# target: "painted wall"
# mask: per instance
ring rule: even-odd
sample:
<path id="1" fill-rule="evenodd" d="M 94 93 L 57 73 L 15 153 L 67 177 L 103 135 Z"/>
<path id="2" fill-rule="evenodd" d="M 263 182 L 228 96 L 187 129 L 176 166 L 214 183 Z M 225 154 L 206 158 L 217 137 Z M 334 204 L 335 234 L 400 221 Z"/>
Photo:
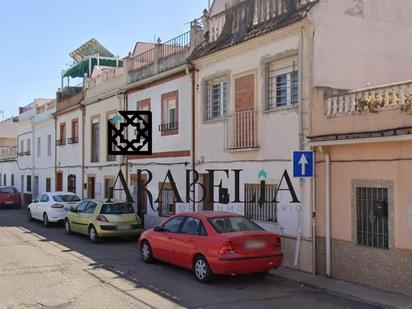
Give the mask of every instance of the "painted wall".
<path id="1" fill-rule="evenodd" d="M 332 210 L 331 214 L 332 238 L 337 240 L 352 241 L 352 179 L 371 180 L 386 180 L 393 181 L 394 185 L 394 247 L 403 250 L 412 250 L 412 229 L 408 227 L 408 205 L 412 203 L 412 194 L 409 188 L 410 178 L 412 171 L 411 163 L 412 141 L 399 142 L 375 143 L 366 144 L 333 146 L 327 148 L 330 152 L 332 161 L 331 176 L 331 204 Z M 324 203 L 324 179 L 325 167 L 322 156 L 319 154 L 317 168 L 317 187 L 316 191 L 317 201 L 317 236 L 325 236 Z"/>
<path id="2" fill-rule="evenodd" d="M 368 82 L 373 86 L 406 80 L 410 80 L 412 65 L 410 58 L 410 52 L 412 45 L 410 38 L 412 34 L 412 21 L 409 16 L 412 9 L 412 2 L 407 0 L 376 0 L 372 1 L 358 0 L 321 0 L 309 13 L 309 19 L 314 23 L 314 86 L 323 87 L 329 87 L 341 89 L 353 89 L 364 88 Z"/>

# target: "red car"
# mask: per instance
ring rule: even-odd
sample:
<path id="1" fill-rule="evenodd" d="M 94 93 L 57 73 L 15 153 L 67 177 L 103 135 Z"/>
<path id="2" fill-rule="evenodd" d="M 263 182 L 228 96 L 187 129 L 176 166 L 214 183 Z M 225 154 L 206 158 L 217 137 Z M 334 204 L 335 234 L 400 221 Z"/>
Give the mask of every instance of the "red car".
<path id="1" fill-rule="evenodd" d="M 0 187 L 0 207 L 12 207 L 21 208 L 21 197 L 19 192 L 13 187 Z"/>
<path id="2" fill-rule="evenodd" d="M 223 212 L 190 212 L 174 215 L 162 225 L 146 231 L 140 237 L 138 243 L 143 261 L 149 263 L 156 259 L 160 260 L 193 270 L 196 279 L 201 282 L 209 282 L 213 274 L 225 275 L 259 273 L 265 274 L 270 270 L 281 266 L 283 259 L 283 254 L 281 250 L 281 239 L 276 235 L 266 231 L 255 223 L 239 214 Z"/>

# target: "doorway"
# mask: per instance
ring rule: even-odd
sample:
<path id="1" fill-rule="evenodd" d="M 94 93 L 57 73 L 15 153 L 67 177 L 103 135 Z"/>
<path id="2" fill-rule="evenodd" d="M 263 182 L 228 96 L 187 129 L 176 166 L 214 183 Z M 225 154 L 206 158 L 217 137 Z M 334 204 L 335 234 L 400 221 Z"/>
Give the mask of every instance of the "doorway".
<path id="1" fill-rule="evenodd" d="M 95 177 L 93 176 L 89 176 L 87 180 L 87 195 L 88 199 L 94 199 L 95 197 Z"/>
<path id="2" fill-rule="evenodd" d="M 56 191 L 59 192 L 63 191 L 63 173 L 61 172 L 56 172 Z"/>

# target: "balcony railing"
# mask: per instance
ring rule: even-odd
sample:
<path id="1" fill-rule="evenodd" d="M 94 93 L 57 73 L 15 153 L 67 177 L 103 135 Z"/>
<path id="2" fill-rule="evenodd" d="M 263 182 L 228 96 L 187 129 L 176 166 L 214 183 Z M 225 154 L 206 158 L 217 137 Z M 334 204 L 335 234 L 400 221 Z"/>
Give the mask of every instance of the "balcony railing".
<path id="1" fill-rule="evenodd" d="M 78 137 L 71 137 L 73 138 L 68 138 L 67 140 L 67 144 L 78 144 Z"/>
<path id="2" fill-rule="evenodd" d="M 178 123 L 176 122 L 171 122 L 173 123 L 169 123 L 161 124 L 159 126 L 159 131 L 162 132 L 167 131 L 174 130 L 178 129 Z"/>
<path id="3" fill-rule="evenodd" d="M 60 139 L 62 140 L 56 140 L 56 146 L 61 146 L 66 145 L 66 140 L 64 139 Z"/>
<path id="4" fill-rule="evenodd" d="M 229 150 L 245 149 L 249 149 L 258 148 L 257 127 L 257 112 L 253 110 L 250 111 L 240 112 L 225 117 L 225 148 Z"/>
<path id="5" fill-rule="evenodd" d="M 412 108 L 412 81 L 405 82 L 351 91 L 335 95 L 325 96 L 325 113 L 327 117 L 333 117 L 349 115 L 361 112 L 377 112 L 385 110 L 396 109 L 407 111 Z"/>
<path id="6" fill-rule="evenodd" d="M 154 63 L 154 55 L 155 51 L 154 48 L 151 49 L 143 53 L 137 55 L 130 58 L 130 70 L 137 70 L 145 67 L 150 65 Z"/>
<path id="7" fill-rule="evenodd" d="M 191 32 L 189 31 L 162 44 L 160 46 L 159 54 L 159 58 L 162 59 L 166 58 L 172 55 L 178 54 L 190 49 L 191 42 L 190 38 Z"/>

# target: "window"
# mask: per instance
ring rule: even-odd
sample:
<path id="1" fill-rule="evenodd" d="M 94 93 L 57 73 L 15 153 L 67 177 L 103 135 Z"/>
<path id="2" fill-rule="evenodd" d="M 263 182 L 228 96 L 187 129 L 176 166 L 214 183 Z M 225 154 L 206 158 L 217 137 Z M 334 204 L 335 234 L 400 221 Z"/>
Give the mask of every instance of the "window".
<path id="1" fill-rule="evenodd" d="M 5 187 L 4 188 L 0 188 L 0 194 L 12 194 L 17 193 L 17 190 L 15 188 Z"/>
<path id="2" fill-rule="evenodd" d="M 66 125 L 65 123 L 61 123 L 60 126 L 60 140 L 58 140 L 57 144 L 60 145 L 65 145 L 66 143 Z"/>
<path id="3" fill-rule="evenodd" d="M 2 182 L 3 178 L 2 179 L 2 175 L 0 172 L 0 186 L 2 186 Z"/>
<path id="4" fill-rule="evenodd" d="M 198 219 L 190 217 L 186 217 L 186 219 L 184 223 L 180 232 L 183 234 L 192 235 L 200 235 L 200 229 L 201 221 Z"/>
<path id="5" fill-rule="evenodd" d="M 71 143 L 74 144 L 78 143 L 78 139 L 79 135 L 78 130 L 78 119 L 73 119 L 75 120 L 72 120 Z"/>
<path id="6" fill-rule="evenodd" d="M 79 204 L 78 205 L 76 208 L 76 212 L 78 213 L 82 213 L 84 212 L 86 207 L 88 203 L 88 201 L 84 201 Z"/>
<path id="7" fill-rule="evenodd" d="M 43 194 L 40 200 L 40 202 L 49 202 L 49 196 L 47 194 Z"/>
<path id="8" fill-rule="evenodd" d="M 68 178 L 68 182 L 67 191 L 69 192 L 76 193 L 76 176 L 74 175 L 69 175 Z"/>
<path id="9" fill-rule="evenodd" d="M 30 155 L 31 149 L 31 143 L 30 139 L 27 139 L 26 150 L 27 148 L 26 155 Z"/>
<path id="10" fill-rule="evenodd" d="M 113 194 L 112 189 L 114 185 L 114 179 L 112 178 L 108 178 L 104 179 L 104 197 L 107 198 L 113 198 Z"/>
<path id="11" fill-rule="evenodd" d="M 52 138 L 51 134 L 48 135 L 47 144 L 47 155 L 50 156 L 51 156 L 52 149 L 50 148 L 52 148 L 51 145 L 51 138 Z"/>
<path id="12" fill-rule="evenodd" d="M 170 184 L 166 183 L 164 184 L 160 183 L 159 186 L 159 190 L 161 190 L 159 198 L 159 206 L 158 210 L 160 216 L 165 216 L 167 217 L 172 215 L 175 214 L 175 208 L 174 195 L 173 191 L 170 187 Z M 163 184 L 163 189 L 162 187 Z"/>
<path id="13" fill-rule="evenodd" d="M 270 222 L 277 222 L 277 203 L 272 202 L 275 198 L 277 187 L 276 185 L 266 184 L 264 189 L 266 202 L 260 204 L 261 192 L 261 184 L 245 184 L 244 197 L 245 195 L 245 217 L 255 220 Z"/>
<path id="14" fill-rule="evenodd" d="M 230 233 L 234 232 L 253 231 L 260 231 L 265 230 L 252 221 L 242 216 L 228 216 L 226 217 L 219 217 L 208 219 L 209 223 L 213 226 L 217 233 Z"/>
<path id="15" fill-rule="evenodd" d="M 298 104 L 299 92 L 298 94 L 299 87 L 298 72 L 295 68 L 294 63 L 293 66 L 288 68 L 279 68 L 279 62 L 273 62 L 268 65 L 268 100 L 266 108 L 268 110 L 277 109 L 275 108 L 290 106 L 295 106 Z"/>
<path id="16" fill-rule="evenodd" d="M 11 186 L 15 186 L 15 183 L 14 174 L 11 174 Z"/>
<path id="17" fill-rule="evenodd" d="M 53 195 L 53 200 L 56 202 L 77 202 L 81 201 L 79 197 L 76 195 L 62 194 L 64 195 Z"/>
<path id="18" fill-rule="evenodd" d="M 182 216 L 178 216 L 170 220 L 163 224 L 162 229 L 163 230 L 167 232 L 173 233 L 177 233 L 179 230 L 181 225 L 185 218 L 185 217 Z"/>
<path id="19" fill-rule="evenodd" d="M 88 202 L 87 207 L 85 209 L 84 213 L 93 214 L 97 206 L 98 205 L 94 202 Z"/>
<path id="20" fill-rule="evenodd" d="M 50 178 L 46 178 L 46 192 L 50 192 L 51 190 L 51 180 Z"/>
<path id="21" fill-rule="evenodd" d="M 112 204 L 104 204 L 101 209 L 100 214 L 106 214 L 111 215 L 109 214 L 115 215 L 126 214 L 130 214 L 134 213 L 134 209 L 133 208 L 130 204 L 118 203 L 114 203 Z"/>
<path id="22" fill-rule="evenodd" d="M 178 134 L 178 98 L 179 94 L 177 90 L 173 92 L 167 93 L 162 95 L 162 100 L 161 123 L 159 126 L 159 131 L 162 132 L 162 136 L 167 135 Z"/>
<path id="23" fill-rule="evenodd" d="M 32 190 L 31 175 L 27 175 L 26 180 L 26 192 L 31 192 Z"/>
<path id="24" fill-rule="evenodd" d="M 3 176 L 4 181 L 3 179 L 3 185 L 6 186 L 7 186 L 7 177 L 5 173 Z"/>
<path id="25" fill-rule="evenodd" d="M 112 155 L 108 154 L 107 157 L 107 161 L 111 162 L 116 161 L 116 155 Z M 113 116 L 114 118 L 115 114 L 113 114 L 108 117 L 108 119 L 109 117 L 108 122 L 109 120 L 112 125 L 115 125 L 113 121 Z M 112 143 L 110 143 L 110 146 L 113 151 L 113 147 L 114 148 Z"/>
<path id="26" fill-rule="evenodd" d="M 225 116 L 227 111 L 227 83 L 226 78 L 220 78 L 216 79 L 210 80 L 206 82 L 206 100 L 205 109 L 204 120 L 210 120 L 217 119 L 221 118 Z"/>
<path id="27" fill-rule="evenodd" d="M 360 245 L 381 248 L 388 249 L 389 245 L 388 226 L 388 188 L 370 187 L 356 187 L 356 202 L 357 224 L 357 243 Z"/>
<path id="28" fill-rule="evenodd" d="M 24 152 L 24 142 L 22 139 L 20 142 L 20 153 L 23 154 Z"/>
<path id="29" fill-rule="evenodd" d="M 92 144 L 91 151 L 91 162 L 99 162 L 99 123 L 98 119 L 94 119 L 92 120 L 91 133 L 91 140 Z"/>
<path id="30" fill-rule="evenodd" d="M 41 155 L 41 137 L 37 137 L 37 157 L 40 157 Z"/>

